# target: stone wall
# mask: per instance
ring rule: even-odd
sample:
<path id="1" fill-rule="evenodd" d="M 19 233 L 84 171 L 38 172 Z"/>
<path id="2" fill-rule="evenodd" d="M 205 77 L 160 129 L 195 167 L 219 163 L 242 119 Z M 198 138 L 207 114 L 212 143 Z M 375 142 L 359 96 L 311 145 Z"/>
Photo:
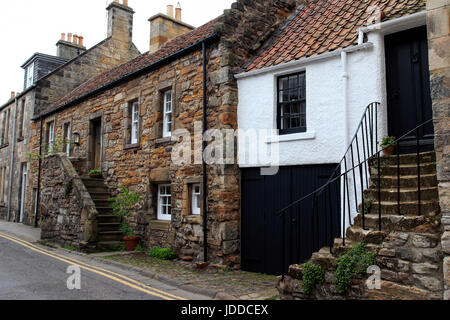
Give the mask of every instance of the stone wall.
<path id="1" fill-rule="evenodd" d="M 427 0 L 427 16 L 429 47 L 429 56 L 431 83 L 431 92 L 433 103 L 433 114 L 435 133 L 435 146 L 437 157 L 437 165 L 439 188 L 440 203 L 442 214 L 442 223 L 444 231 L 442 238 L 442 249 L 445 255 L 443 265 L 445 284 L 444 299 L 450 300 L 450 187 L 450 115 L 449 111 L 450 101 L 450 41 L 449 0 Z"/>
<path id="2" fill-rule="evenodd" d="M 65 154 L 58 154 L 45 157 L 42 166 L 42 172 L 43 176 L 40 209 L 43 214 L 42 219 L 42 229 L 41 238 L 64 245 L 69 245 L 79 248 L 84 248 L 91 243 L 95 243 L 97 236 L 97 213 L 95 205 L 75 169 Z"/>

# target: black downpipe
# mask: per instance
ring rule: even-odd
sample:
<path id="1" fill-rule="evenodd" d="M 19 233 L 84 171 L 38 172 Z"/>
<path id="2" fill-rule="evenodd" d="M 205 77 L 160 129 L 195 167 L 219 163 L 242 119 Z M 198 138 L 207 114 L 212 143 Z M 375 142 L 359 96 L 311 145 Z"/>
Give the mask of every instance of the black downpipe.
<path id="1" fill-rule="evenodd" d="M 34 227 L 37 228 L 38 226 L 38 218 L 40 202 L 40 198 L 41 174 L 41 165 L 42 159 L 41 161 L 42 153 L 42 141 L 43 133 L 42 135 L 43 127 L 43 120 L 41 116 L 40 121 L 40 130 L 39 147 L 38 168 L 38 177 L 37 184 L 38 182 L 37 189 L 35 215 L 34 223 Z"/>
<path id="2" fill-rule="evenodd" d="M 202 150 L 202 155 L 203 163 L 202 161 L 203 179 L 203 223 L 204 245 L 204 263 L 208 262 L 207 224 L 208 213 L 207 208 L 207 167 L 206 160 L 204 157 L 204 153 L 206 149 L 206 142 L 204 138 L 207 128 L 207 73 L 206 45 L 204 40 L 202 43 L 203 67 L 203 127 Z"/>

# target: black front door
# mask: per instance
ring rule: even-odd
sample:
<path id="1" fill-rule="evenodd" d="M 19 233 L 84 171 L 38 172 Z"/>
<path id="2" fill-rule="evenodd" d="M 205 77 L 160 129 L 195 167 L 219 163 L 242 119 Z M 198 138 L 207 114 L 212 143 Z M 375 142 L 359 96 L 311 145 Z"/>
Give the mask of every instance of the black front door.
<path id="1" fill-rule="evenodd" d="M 242 170 L 242 268 L 247 271 L 278 275 L 283 272 L 282 219 L 276 212 L 300 198 L 307 195 L 325 184 L 336 169 L 337 165 L 314 165 L 309 166 L 281 167 L 279 173 L 273 176 L 261 176 L 259 168 L 246 169 Z M 313 253 L 330 244 L 333 239 L 339 235 L 339 209 L 338 204 L 339 182 L 317 198 L 315 215 L 313 215 L 313 197 L 309 198 L 293 208 L 286 213 L 286 244 L 285 248 L 286 266 L 307 261 Z"/>
<path id="2" fill-rule="evenodd" d="M 427 32 L 425 26 L 390 35 L 385 37 L 386 55 L 387 92 L 388 114 L 388 127 L 389 135 L 398 138 L 403 136 L 424 122 L 432 118 L 432 104 L 430 92 L 430 81 L 428 57 Z M 421 145 L 426 146 L 433 146 L 434 130 L 432 122 L 419 129 L 418 133 Z M 403 145 L 407 147 L 406 150 L 411 149 L 416 143 L 416 131 L 406 136 Z"/>

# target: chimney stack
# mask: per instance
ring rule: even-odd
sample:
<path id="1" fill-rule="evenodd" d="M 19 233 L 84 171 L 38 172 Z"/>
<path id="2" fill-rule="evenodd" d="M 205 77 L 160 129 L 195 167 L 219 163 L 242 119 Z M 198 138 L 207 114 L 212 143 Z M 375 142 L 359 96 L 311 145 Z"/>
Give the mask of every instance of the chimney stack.
<path id="1" fill-rule="evenodd" d="M 108 15 L 108 37 L 111 37 L 116 40 L 124 43 L 130 48 L 132 44 L 133 22 L 133 16 L 135 12 L 128 6 L 128 0 L 123 0 L 123 4 L 118 2 L 120 1 L 116 0 L 107 7 Z"/>
<path id="2" fill-rule="evenodd" d="M 56 45 L 57 47 L 57 56 L 66 59 L 70 60 L 76 57 L 82 53 L 86 51 L 86 49 L 83 44 L 83 37 L 76 34 L 72 35 L 72 33 L 67 33 L 67 41 L 66 38 L 66 34 L 62 32 L 61 36 L 61 40 L 58 41 Z"/>
<path id="3" fill-rule="evenodd" d="M 194 27 L 181 21 L 181 7 L 179 2 L 176 9 L 176 16 L 174 19 L 173 5 L 167 5 L 167 14 L 159 13 L 149 19 L 150 25 L 150 53 L 156 52 L 163 44 L 172 39 L 176 37 L 184 34 L 194 29 Z"/>
<path id="4" fill-rule="evenodd" d="M 177 20 L 182 21 L 182 11 L 180 3 L 179 2 L 177 3 L 175 18 Z"/>

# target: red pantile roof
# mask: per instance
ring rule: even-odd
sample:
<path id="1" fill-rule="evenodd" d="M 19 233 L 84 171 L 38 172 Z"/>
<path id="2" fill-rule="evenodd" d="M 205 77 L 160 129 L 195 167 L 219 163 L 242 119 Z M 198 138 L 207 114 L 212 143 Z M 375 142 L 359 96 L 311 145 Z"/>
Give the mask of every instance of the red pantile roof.
<path id="1" fill-rule="evenodd" d="M 374 8 L 380 8 L 383 15 L 381 21 L 385 21 L 414 13 L 425 10 L 426 0 L 307 0 L 291 18 L 272 40 L 270 45 L 264 49 L 250 61 L 244 71 L 251 71 L 268 67 L 340 49 L 356 44 L 358 39 L 358 29 L 368 25 L 375 12 Z"/>
<path id="2" fill-rule="evenodd" d="M 177 37 L 163 45 L 159 50 L 151 54 L 147 52 L 130 61 L 101 74 L 92 78 L 70 92 L 48 109 L 43 111 L 41 114 L 46 114 L 77 100 L 104 87 L 113 83 L 144 68 L 160 61 L 186 48 L 212 36 L 215 34 L 214 27 L 217 23 L 220 17 L 210 21 L 210 22 L 183 35 Z"/>

